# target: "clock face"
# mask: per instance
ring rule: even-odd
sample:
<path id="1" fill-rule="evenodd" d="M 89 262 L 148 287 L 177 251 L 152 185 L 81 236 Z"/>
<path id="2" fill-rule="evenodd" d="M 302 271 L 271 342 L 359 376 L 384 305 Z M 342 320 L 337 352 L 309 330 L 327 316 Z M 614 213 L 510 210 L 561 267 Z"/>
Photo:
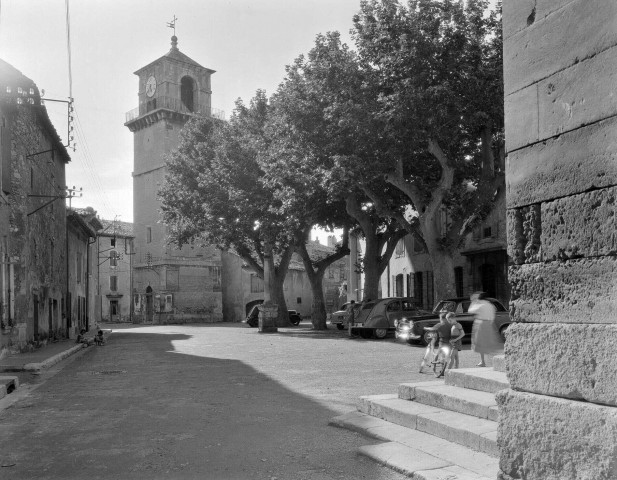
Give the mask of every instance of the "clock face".
<path id="1" fill-rule="evenodd" d="M 146 94 L 149 98 L 153 96 L 155 92 L 157 87 L 156 80 L 154 76 L 150 76 L 147 81 L 146 84 Z"/>

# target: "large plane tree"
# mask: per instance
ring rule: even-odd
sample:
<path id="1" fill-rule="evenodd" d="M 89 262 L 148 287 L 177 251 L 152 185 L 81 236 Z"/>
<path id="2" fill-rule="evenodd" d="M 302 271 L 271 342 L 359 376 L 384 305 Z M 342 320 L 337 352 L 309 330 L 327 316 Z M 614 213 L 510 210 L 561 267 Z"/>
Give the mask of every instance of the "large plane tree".
<path id="1" fill-rule="evenodd" d="M 454 295 L 454 256 L 466 237 L 489 213 L 498 195 L 503 195 L 503 106 L 501 28 L 499 14 L 488 11 L 487 0 L 468 0 L 464 2 L 445 0 L 410 0 L 405 4 L 395 0 L 363 0 L 359 14 L 354 17 L 354 35 L 359 59 L 366 76 L 374 82 L 378 104 L 372 114 L 381 119 L 385 127 L 379 133 L 388 145 L 388 154 L 374 157 L 384 181 L 404 194 L 405 202 L 412 207 L 413 215 L 406 218 L 390 207 L 393 203 L 387 191 L 363 184 L 362 189 L 382 212 L 387 212 L 409 230 L 419 231 L 433 264 L 436 295 L 441 298 Z"/>

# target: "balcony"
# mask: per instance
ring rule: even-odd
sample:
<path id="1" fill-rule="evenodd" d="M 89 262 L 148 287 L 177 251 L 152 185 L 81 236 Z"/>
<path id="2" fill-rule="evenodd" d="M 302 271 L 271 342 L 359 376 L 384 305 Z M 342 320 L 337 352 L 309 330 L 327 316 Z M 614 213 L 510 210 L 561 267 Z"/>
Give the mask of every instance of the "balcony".
<path id="1" fill-rule="evenodd" d="M 125 114 L 125 124 L 129 123 L 153 111 L 161 109 L 188 115 L 193 115 L 210 116 L 221 120 L 225 120 L 225 114 L 223 110 L 213 108 L 197 103 L 191 111 L 180 99 L 166 96 L 160 96 L 141 103 L 139 107 L 131 110 Z"/>

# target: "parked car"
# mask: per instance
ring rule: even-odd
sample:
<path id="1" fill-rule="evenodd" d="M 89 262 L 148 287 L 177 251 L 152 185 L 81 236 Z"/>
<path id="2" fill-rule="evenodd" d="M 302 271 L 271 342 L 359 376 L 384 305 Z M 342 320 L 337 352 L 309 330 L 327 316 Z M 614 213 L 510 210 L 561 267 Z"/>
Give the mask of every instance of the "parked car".
<path id="1" fill-rule="evenodd" d="M 247 323 L 251 327 L 257 327 L 258 323 L 259 309 L 258 310 L 259 305 L 254 305 L 249 312 L 243 323 Z M 301 318 L 297 311 L 293 310 L 288 310 L 290 322 L 295 326 L 299 325 Z"/>
<path id="2" fill-rule="evenodd" d="M 400 297 L 385 298 L 369 302 L 361 305 L 355 321 L 355 326 L 352 330 L 365 338 L 373 338 L 382 339 L 386 337 L 388 332 L 395 331 L 397 323 L 404 318 L 414 320 L 432 316 L 431 312 L 419 309 L 412 298 Z"/>
<path id="3" fill-rule="evenodd" d="M 331 314 L 330 324 L 336 326 L 339 330 L 343 330 L 346 326 L 347 322 L 346 317 L 347 319 L 347 308 L 352 303 L 348 302 L 342 305 L 340 309 L 335 312 Z"/>
<path id="4" fill-rule="evenodd" d="M 465 338 L 470 338 L 474 319 L 474 315 L 468 312 L 470 301 L 468 297 L 460 297 L 442 300 L 436 304 L 429 318 L 417 319 L 406 319 L 398 322 L 395 335 L 397 339 L 401 339 L 411 343 L 419 340 L 422 344 L 427 345 L 428 341 L 424 328 L 433 326 L 439 322 L 439 314 L 442 312 L 453 312 L 457 314 L 457 320 L 461 325 L 465 333 Z M 505 332 L 511 323 L 509 312 L 499 300 L 492 298 L 486 298 L 485 300 L 489 301 L 496 307 L 495 325 L 505 341 Z"/>

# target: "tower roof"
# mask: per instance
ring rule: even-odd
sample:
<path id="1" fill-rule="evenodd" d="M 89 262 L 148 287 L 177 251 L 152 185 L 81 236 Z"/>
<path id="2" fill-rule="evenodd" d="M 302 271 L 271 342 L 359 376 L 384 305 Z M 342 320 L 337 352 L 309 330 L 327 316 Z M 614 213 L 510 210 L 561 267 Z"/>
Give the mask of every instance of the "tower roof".
<path id="1" fill-rule="evenodd" d="M 171 48 L 168 53 L 150 63 L 134 72 L 134 74 L 139 75 L 143 71 L 147 69 L 152 65 L 166 59 L 176 62 L 178 62 L 193 66 L 210 73 L 215 73 L 215 70 L 212 70 L 201 65 L 180 51 L 177 46 L 178 40 L 175 35 L 171 37 Z"/>

